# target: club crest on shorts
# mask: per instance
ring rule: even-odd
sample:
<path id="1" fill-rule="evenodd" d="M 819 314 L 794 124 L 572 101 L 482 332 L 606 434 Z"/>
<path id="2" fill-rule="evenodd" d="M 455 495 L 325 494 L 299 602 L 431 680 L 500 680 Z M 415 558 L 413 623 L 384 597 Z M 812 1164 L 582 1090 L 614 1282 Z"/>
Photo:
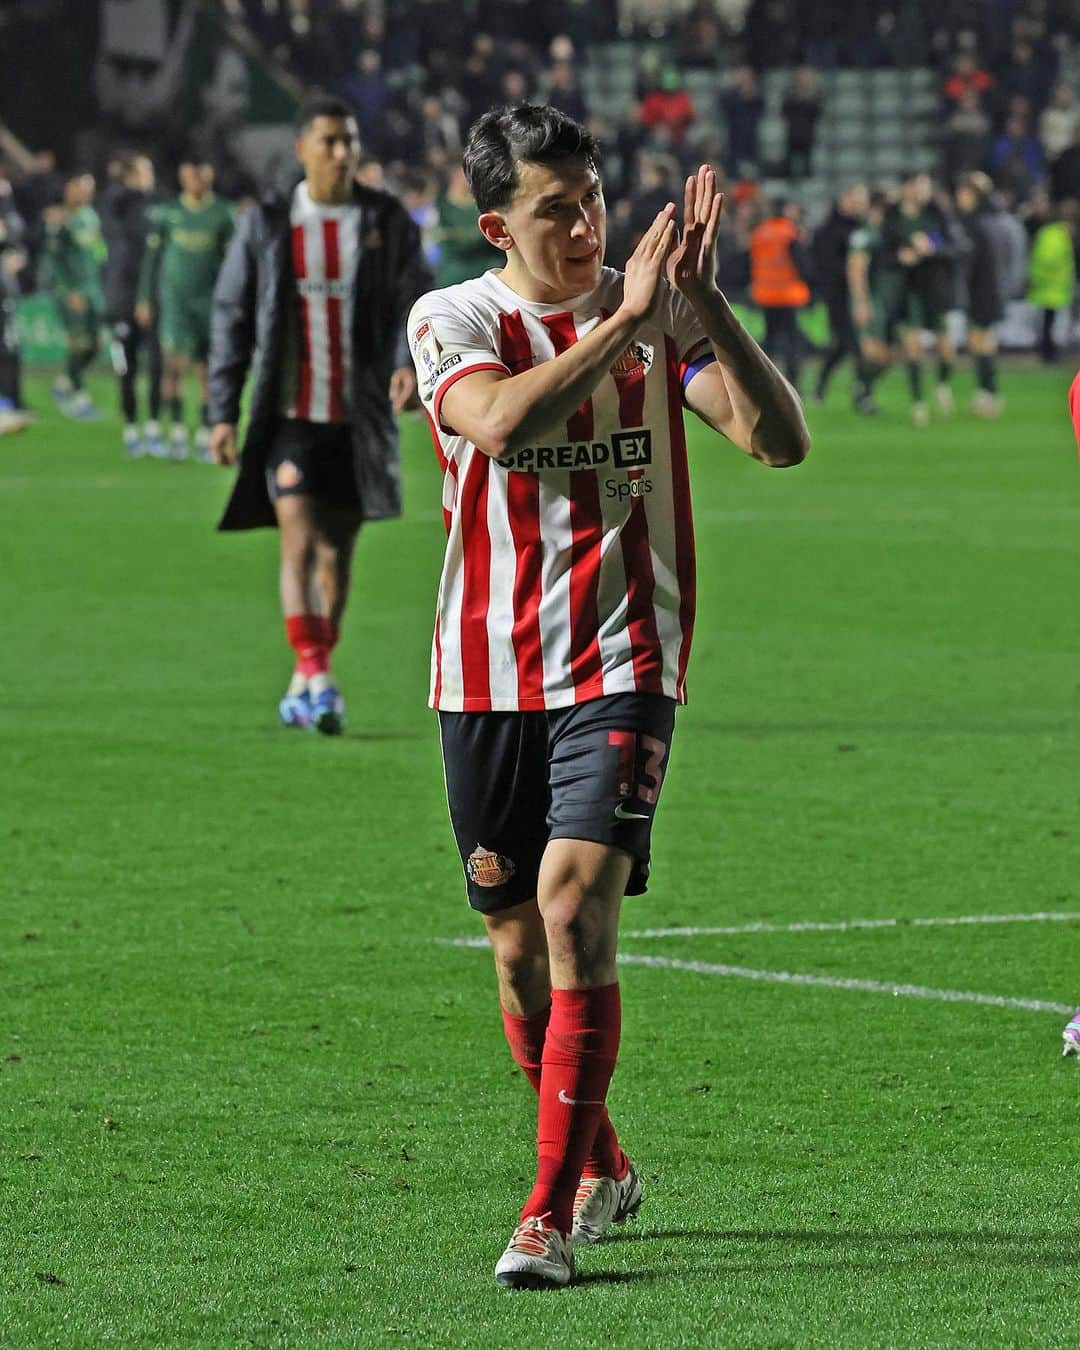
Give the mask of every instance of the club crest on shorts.
<path id="1" fill-rule="evenodd" d="M 517 869 L 514 862 L 505 856 L 486 849 L 479 843 L 466 862 L 466 870 L 469 880 L 480 887 L 493 887 L 503 885 L 511 879 Z"/>
<path id="2" fill-rule="evenodd" d="M 652 346 L 635 340 L 631 342 L 609 370 L 617 383 L 644 375 L 651 368 L 655 352 Z"/>
<path id="3" fill-rule="evenodd" d="M 279 489 L 290 489 L 296 487 L 302 480 L 302 472 L 298 466 L 290 460 L 284 460 L 277 467 L 275 471 L 275 482 Z"/>

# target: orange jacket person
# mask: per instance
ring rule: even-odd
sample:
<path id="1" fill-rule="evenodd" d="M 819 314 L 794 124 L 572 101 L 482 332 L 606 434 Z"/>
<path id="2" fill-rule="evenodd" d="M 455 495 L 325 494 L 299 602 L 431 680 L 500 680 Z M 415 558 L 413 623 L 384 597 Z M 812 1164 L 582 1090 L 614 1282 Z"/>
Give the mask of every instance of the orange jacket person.
<path id="1" fill-rule="evenodd" d="M 804 235 L 799 222 L 800 209 L 796 203 L 785 202 L 753 230 L 750 237 L 751 296 L 765 316 L 765 350 L 775 358 L 782 358 L 789 381 L 797 387 L 800 359 L 801 339 L 796 320 L 797 310 L 809 302 L 810 292 L 803 274 L 805 267 L 802 257 Z"/>

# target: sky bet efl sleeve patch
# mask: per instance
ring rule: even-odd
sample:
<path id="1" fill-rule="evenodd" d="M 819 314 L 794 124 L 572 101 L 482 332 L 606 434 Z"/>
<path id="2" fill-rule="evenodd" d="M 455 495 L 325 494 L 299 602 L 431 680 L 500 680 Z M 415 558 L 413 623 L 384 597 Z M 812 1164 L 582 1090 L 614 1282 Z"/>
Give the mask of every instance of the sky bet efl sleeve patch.
<path id="1" fill-rule="evenodd" d="M 451 435 L 453 430 L 442 423 L 440 415 L 442 396 L 463 375 L 486 369 L 510 373 L 495 351 L 491 337 L 462 310 L 442 305 L 440 293 L 433 293 L 418 302 L 410 316 L 408 325 L 409 345 L 416 371 L 420 398 L 436 425 Z"/>

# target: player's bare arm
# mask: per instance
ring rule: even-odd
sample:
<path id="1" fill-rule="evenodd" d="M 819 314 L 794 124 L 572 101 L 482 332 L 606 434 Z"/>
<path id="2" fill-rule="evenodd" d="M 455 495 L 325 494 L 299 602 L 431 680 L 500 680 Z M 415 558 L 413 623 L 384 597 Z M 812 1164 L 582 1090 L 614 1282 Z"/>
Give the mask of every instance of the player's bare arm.
<path id="1" fill-rule="evenodd" d="M 853 312 L 856 322 L 862 325 L 868 324 L 872 316 L 872 310 L 869 294 L 869 256 L 861 250 L 851 252 L 847 260 L 846 267 L 847 279 L 853 307 Z"/>
<path id="2" fill-rule="evenodd" d="M 774 468 L 799 464 L 808 452 L 810 440 L 802 405 L 797 393 L 737 319 L 715 281 L 717 233 L 724 199 L 717 189 L 715 171 L 703 164 L 697 174 L 686 178 L 683 236 L 668 258 L 668 280 L 690 301 L 711 343 L 717 362 L 698 373 L 687 388 L 687 404 L 700 418 L 753 457 Z"/>
<path id="3" fill-rule="evenodd" d="M 568 418 L 593 392 L 640 327 L 655 314 L 664 296 L 661 284 L 667 259 L 676 240 L 675 207 L 670 202 L 659 212 L 627 263 L 622 303 L 617 311 L 564 353 L 514 377 L 491 371 L 479 371 L 460 380 L 448 391 L 442 405 L 443 421 L 494 459 L 530 443 L 537 434 Z"/>

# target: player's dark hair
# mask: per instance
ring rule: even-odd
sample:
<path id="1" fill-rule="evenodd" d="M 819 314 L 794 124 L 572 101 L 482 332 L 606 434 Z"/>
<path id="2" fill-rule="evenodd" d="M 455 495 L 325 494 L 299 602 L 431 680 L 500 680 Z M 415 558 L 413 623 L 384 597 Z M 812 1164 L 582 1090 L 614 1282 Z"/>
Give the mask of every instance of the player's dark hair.
<path id="1" fill-rule="evenodd" d="M 551 165 L 575 158 L 584 158 L 599 173 L 599 146 L 594 136 L 582 125 L 557 109 L 547 105 L 522 104 L 494 109 L 479 118 L 470 128 L 463 157 L 463 169 L 470 189 L 480 212 L 502 208 L 510 202 L 519 185 L 518 165 L 522 162 Z"/>
<path id="2" fill-rule="evenodd" d="M 302 135 L 317 118 L 324 117 L 341 120 L 349 119 L 355 120 L 356 114 L 349 104 L 337 97 L 320 91 L 313 91 L 305 96 L 301 102 L 297 111 L 295 126 L 297 135 Z"/>

